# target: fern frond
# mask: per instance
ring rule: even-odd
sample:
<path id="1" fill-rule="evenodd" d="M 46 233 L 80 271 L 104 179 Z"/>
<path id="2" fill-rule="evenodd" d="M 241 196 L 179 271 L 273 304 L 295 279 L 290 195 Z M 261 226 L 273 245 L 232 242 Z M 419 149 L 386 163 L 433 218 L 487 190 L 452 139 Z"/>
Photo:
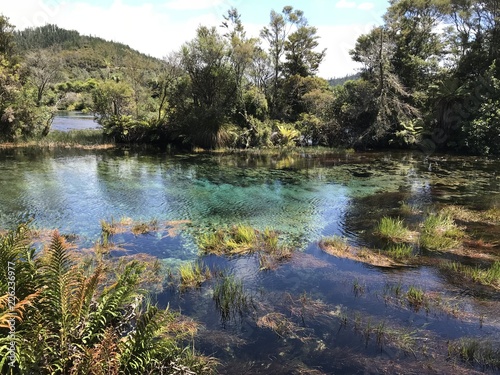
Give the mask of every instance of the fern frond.
<path id="1" fill-rule="evenodd" d="M 92 275 L 86 279 L 81 282 L 75 294 L 72 304 L 71 309 L 75 318 L 75 321 L 79 322 L 82 318 L 86 317 L 89 313 L 92 300 L 95 295 L 96 295 L 99 284 L 102 280 L 103 267 L 100 264 L 96 269 Z"/>
<path id="2" fill-rule="evenodd" d="M 120 360 L 123 373 L 144 373 L 148 366 L 153 366 L 159 359 L 157 355 L 161 345 L 155 345 L 154 339 L 158 334 L 161 328 L 159 322 L 161 318 L 159 308 L 148 304 L 145 311 L 138 317 L 134 330 L 129 335 L 122 339 Z"/>
<path id="3" fill-rule="evenodd" d="M 7 309 L 6 311 L 0 312 L 0 328 L 9 328 L 11 319 L 15 319 L 22 323 L 23 315 L 27 306 L 31 306 L 34 300 L 40 296 L 41 290 L 29 295 L 22 300 L 18 302 L 14 305 L 13 310 Z M 3 310 L 8 307 L 8 301 L 10 295 L 6 294 L 0 297 L 0 310 Z"/>

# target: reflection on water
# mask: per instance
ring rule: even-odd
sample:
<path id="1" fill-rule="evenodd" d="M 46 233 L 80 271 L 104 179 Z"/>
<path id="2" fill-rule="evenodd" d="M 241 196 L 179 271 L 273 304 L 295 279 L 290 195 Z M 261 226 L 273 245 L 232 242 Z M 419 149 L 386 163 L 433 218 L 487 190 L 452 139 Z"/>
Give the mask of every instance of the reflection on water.
<path id="1" fill-rule="evenodd" d="M 91 114 L 87 114 L 80 112 L 63 111 L 59 111 L 55 117 L 53 121 L 51 126 L 51 130 L 61 131 L 65 131 L 87 129 L 91 129 L 100 128 L 100 125 L 94 121 L 94 116 Z"/>
<path id="2" fill-rule="evenodd" d="M 206 256 L 203 261 L 212 268 L 224 269 L 243 281 L 254 302 L 252 309 L 238 319 L 222 326 L 211 296 L 214 281 L 208 282 L 202 289 L 181 294 L 170 288 L 158 297 L 158 303 L 176 308 L 202 322 L 205 327 L 197 341 L 197 348 L 224 361 L 221 373 L 336 373 L 418 372 L 421 352 L 408 357 L 414 349 L 402 350 L 398 337 L 403 338 L 438 355 L 432 371 L 446 374 L 446 341 L 465 336 L 480 336 L 499 341 L 498 294 L 488 293 L 480 300 L 444 279 L 436 266 L 384 270 L 324 254 L 316 244 L 323 235 L 346 235 L 351 244 L 368 246 L 374 244 L 373 229 L 382 215 L 399 215 L 402 201 L 417 209 L 417 213 L 407 219 L 418 224 L 423 212 L 435 204 L 458 204 L 473 209 L 486 209 L 500 202 L 500 161 L 462 157 L 436 157 L 430 161 L 417 153 L 390 153 L 295 155 L 282 156 L 260 155 L 153 154 L 123 150 L 103 151 L 61 150 L 37 152 L 26 150 L 0 150 L 0 228 L 13 227 L 17 222 L 33 218 L 36 227 L 55 228 L 78 235 L 83 244 L 91 244 L 100 234 L 100 220 L 125 217 L 137 220 L 190 221 L 190 225 L 177 237 L 150 235 L 136 237 L 130 234 L 116 235 L 113 240 L 130 252 L 147 252 L 172 264 L 197 258 L 195 234 L 218 227 L 246 223 L 260 229 L 271 227 L 280 232 L 280 238 L 303 250 L 272 273 L 259 271 L 258 256 L 227 258 Z M 401 290 L 403 294 L 411 284 L 440 296 L 442 303 L 429 310 L 414 311 L 387 291 Z M 261 324 L 271 311 L 285 316 L 287 324 L 277 333 Z M 485 228 L 491 238 L 498 240 L 497 226 Z M 373 327 L 388 327 L 383 335 Z"/>

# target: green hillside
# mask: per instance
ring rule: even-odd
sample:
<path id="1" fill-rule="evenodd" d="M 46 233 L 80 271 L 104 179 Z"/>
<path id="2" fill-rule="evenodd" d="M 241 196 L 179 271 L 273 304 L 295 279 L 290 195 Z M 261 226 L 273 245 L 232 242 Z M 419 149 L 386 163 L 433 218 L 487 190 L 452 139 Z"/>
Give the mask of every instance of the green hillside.
<path id="1" fill-rule="evenodd" d="M 47 104 L 56 105 L 59 109 L 78 110 L 89 110 L 92 102 L 91 93 L 99 81 L 110 79 L 119 81 L 130 75 L 130 71 L 134 70 L 136 74 L 144 76 L 149 72 L 156 70 L 160 65 L 160 60 L 141 53 L 124 44 L 105 40 L 97 37 L 82 35 L 77 31 L 63 29 L 55 25 L 47 25 L 42 27 L 32 28 L 14 32 L 14 40 L 16 51 L 36 69 L 38 64 L 41 76 L 39 80 L 47 80 L 47 92 L 43 93 Z M 52 70 L 50 78 L 47 73 Z"/>

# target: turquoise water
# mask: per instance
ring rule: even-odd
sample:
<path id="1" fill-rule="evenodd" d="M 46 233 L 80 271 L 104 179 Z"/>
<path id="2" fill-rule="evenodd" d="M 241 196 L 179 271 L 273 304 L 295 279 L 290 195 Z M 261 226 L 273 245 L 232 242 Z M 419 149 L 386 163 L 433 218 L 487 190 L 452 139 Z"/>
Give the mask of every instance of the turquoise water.
<path id="1" fill-rule="evenodd" d="M 455 204 L 471 209 L 487 209 L 500 203 L 500 161 L 467 157 L 435 156 L 428 158 L 419 153 L 330 153 L 277 155 L 156 153 L 130 150 L 99 151 L 10 149 L 0 151 L 0 228 L 13 228 L 21 221 L 31 220 L 36 228 L 58 229 L 65 234 L 76 234 L 79 245 L 88 246 L 99 238 L 101 231 L 100 220 L 130 218 L 136 221 L 157 220 L 161 222 L 186 220 L 190 222 L 177 238 L 153 234 L 139 237 L 128 234 L 115 235 L 114 241 L 130 251 L 151 253 L 171 265 L 197 258 L 199 254 L 195 239 L 198 234 L 212 229 L 246 223 L 260 229 L 271 227 L 279 232 L 281 240 L 300 250 L 291 261 L 270 272 L 260 271 L 257 256 L 230 258 L 204 256 L 204 262 L 215 269 L 223 269 L 241 279 L 254 300 L 254 307 L 237 321 L 222 324 L 212 301 L 213 280 L 199 290 L 183 293 L 169 289 L 157 297 L 159 303 L 181 311 L 202 323 L 204 327 L 195 345 L 206 354 L 215 356 L 223 362 L 221 373 L 236 373 L 243 368 L 248 373 L 283 374 L 322 368 L 322 373 L 380 373 L 388 360 L 392 364 L 387 373 L 400 371 L 395 362 L 411 371 L 419 369 L 423 354 L 411 356 L 391 348 L 389 342 L 381 349 L 373 336 L 366 340 L 362 329 L 382 323 L 401 330 L 418 331 L 418 343 L 437 355 L 434 371 L 447 374 L 446 342 L 463 336 L 487 337 L 499 343 L 498 293 L 487 293 L 480 296 L 444 277 L 435 265 L 385 270 L 330 256 L 322 252 L 316 243 L 322 236 L 345 235 L 353 245 L 373 246 L 373 229 L 382 215 L 401 215 L 401 203 L 405 202 L 423 212 L 438 205 Z M 387 289 L 401 284 L 404 291 L 411 284 L 455 301 L 461 310 L 469 312 L 473 318 L 455 318 L 441 312 L 414 311 L 403 306 L 389 303 L 386 297 Z M 259 319 L 271 312 L 280 312 L 296 325 L 298 333 L 278 335 L 263 327 Z M 492 239 L 498 241 L 498 225 L 478 228 Z M 322 312 L 315 315 L 305 307 L 313 305 L 320 300 Z M 342 325 L 341 314 L 348 316 L 349 324 Z M 420 214 L 407 217 L 409 221 L 422 219 Z M 483 316 L 481 323 L 475 320 L 477 316 Z"/>
<path id="2" fill-rule="evenodd" d="M 381 188 L 373 184 L 358 183 L 350 177 L 347 169 L 342 166 L 333 169 L 307 165 L 307 160 L 298 159 L 293 168 L 268 165 L 261 161 L 253 165 L 243 157 L 194 155 L 145 155 L 123 151 L 101 152 L 82 152 L 60 151 L 41 156 L 17 150 L 1 152 L 0 177 L 0 227 L 11 227 L 21 220 L 34 219 L 34 226 L 42 228 L 59 228 L 62 232 L 76 234 L 84 240 L 94 241 L 100 234 L 100 220 L 127 217 L 137 220 L 191 220 L 194 227 L 201 230 L 242 222 L 261 228 L 272 227 L 296 241 L 316 240 L 327 224 L 341 227 L 342 216 L 352 197 L 371 193 Z"/>

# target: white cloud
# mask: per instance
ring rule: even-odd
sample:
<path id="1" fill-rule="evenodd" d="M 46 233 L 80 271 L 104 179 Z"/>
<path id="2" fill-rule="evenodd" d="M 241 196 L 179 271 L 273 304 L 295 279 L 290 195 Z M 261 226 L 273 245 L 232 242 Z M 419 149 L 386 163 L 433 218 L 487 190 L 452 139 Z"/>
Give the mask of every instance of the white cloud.
<path id="1" fill-rule="evenodd" d="M 223 3 L 223 0 L 172 0 L 164 4 L 166 8 L 177 10 L 198 10 L 207 9 L 219 6 Z"/>
<path id="2" fill-rule="evenodd" d="M 357 6 L 357 9 L 364 10 L 370 10 L 374 8 L 374 4 L 369 2 L 365 2 L 360 4 Z"/>
<path id="3" fill-rule="evenodd" d="M 83 34 L 96 36 L 126 44 L 139 51 L 160 58 L 178 50 L 182 44 L 194 38 L 198 25 L 215 26 L 221 25 L 221 12 L 216 8 L 191 16 L 184 14 L 180 17 L 175 17 L 175 11 L 151 4 L 129 5 L 122 0 L 114 0 L 112 4 L 106 7 L 86 3 L 82 0 L 73 2 L 57 0 L 27 0 L 23 1 L 10 1 L 8 6 L 2 6 L 2 11 L 18 29 L 54 23 L 64 28 L 78 31 Z M 318 26 L 319 49 L 327 48 L 326 56 L 320 67 L 319 75 L 325 78 L 342 76 L 354 72 L 358 65 L 352 61 L 348 51 L 354 47 L 358 36 L 369 32 L 377 21 L 375 17 L 370 25 Z M 252 23 L 244 23 L 248 37 L 257 37 L 264 24 Z M 222 7 L 232 0 L 223 0 Z M 339 2 L 350 3 L 344 0 Z"/>
<path id="4" fill-rule="evenodd" d="M 361 65 L 352 61 L 349 51 L 354 48 L 357 39 L 360 35 L 368 33 L 372 28 L 374 24 L 360 24 L 356 25 L 330 26 L 319 26 L 318 31 L 320 48 L 327 48 L 326 55 L 319 69 L 319 76 L 324 78 L 341 77 L 350 74 L 355 73 Z"/>
<path id="5" fill-rule="evenodd" d="M 354 8 L 356 5 L 356 3 L 351 1 L 345 0 L 340 0 L 334 5 L 338 8 Z"/>

